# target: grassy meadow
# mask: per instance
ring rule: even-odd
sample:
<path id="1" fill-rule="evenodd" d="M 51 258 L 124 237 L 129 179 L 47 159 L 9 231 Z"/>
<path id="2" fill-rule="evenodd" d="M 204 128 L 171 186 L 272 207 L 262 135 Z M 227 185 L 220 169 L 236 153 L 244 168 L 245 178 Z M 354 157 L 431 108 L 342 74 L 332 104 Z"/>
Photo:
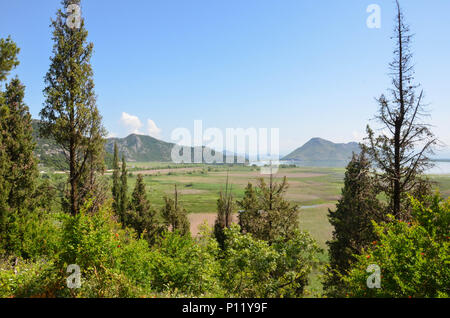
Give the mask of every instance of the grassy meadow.
<path id="1" fill-rule="evenodd" d="M 172 195 L 176 183 L 180 196 L 180 201 L 190 214 L 191 220 L 211 214 L 209 221 L 213 220 L 216 212 L 216 202 L 219 192 L 225 189 L 226 180 L 228 176 L 233 196 L 238 200 L 242 198 L 246 186 L 249 182 L 256 183 L 262 177 L 269 179 L 267 175 L 260 174 L 258 167 L 250 166 L 180 165 L 168 163 L 161 163 L 155 162 L 147 163 L 131 162 L 127 164 L 130 169 L 128 181 L 130 195 L 133 189 L 137 174 L 142 174 L 147 187 L 148 196 L 154 207 L 162 207 L 164 195 Z M 333 209 L 340 195 L 345 169 L 341 168 L 307 167 L 280 167 L 278 171 L 274 176 L 275 181 L 280 181 L 286 175 L 289 186 L 286 196 L 292 203 L 299 205 L 300 209 L 299 223 L 301 228 L 310 232 L 322 248 L 326 247 L 325 243 L 331 236 L 332 229 L 327 218 L 328 209 Z M 450 175 L 431 175 L 430 178 L 436 183 L 436 187 L 444 197 L 450 196 Z"/>

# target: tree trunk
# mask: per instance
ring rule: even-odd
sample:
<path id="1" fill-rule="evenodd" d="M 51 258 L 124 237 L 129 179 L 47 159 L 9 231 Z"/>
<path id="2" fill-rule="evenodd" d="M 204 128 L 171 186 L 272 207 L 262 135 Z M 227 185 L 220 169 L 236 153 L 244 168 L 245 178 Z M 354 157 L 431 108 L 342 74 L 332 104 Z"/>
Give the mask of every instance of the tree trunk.
<path id="1" fill-rule="evenodd" d="M 400 152 L 402 147 L 401 142 L 401 134 L 405 113 L 405 106 L 403 86 L 403 42 L 401 14 L 399 10 L 398 15 L 398 36 L 399 52 L 398 50 L 399 68 L 398 70 L 399 74 L 399 80 L 398 87 L 400 103 L 400 111 L 396 119 L 395 126 L 394 146 L 395 150 L 394 168 L 395 172 L 394 179 L 393 207 L 393 214 L 398 218 L 400 217 L 401 201 L 401 156 Z"/>

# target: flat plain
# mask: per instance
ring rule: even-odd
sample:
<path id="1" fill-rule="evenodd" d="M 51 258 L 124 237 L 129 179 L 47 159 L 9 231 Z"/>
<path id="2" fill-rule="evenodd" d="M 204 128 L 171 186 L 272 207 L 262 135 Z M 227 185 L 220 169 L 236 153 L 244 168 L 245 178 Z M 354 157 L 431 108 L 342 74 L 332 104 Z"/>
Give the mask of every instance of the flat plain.
<path id="1" fill-rule="evenodd" d="M 148 197 L 154 207 L 159 209 L 163 204 L 165 195 L 173 195 L 175 183 L 178 190 L 181 203 L 188 211 L 191 222 L 191 232 L 195 235 L 198 231 L 198 226 L 206 220 L 210 226 L 214 224 L 216 209 L 216 203 L 220 192 L 225 190 L 227 178 L 233 195 L 236 200 L 240 200 L 244 194 L 245 188 L 249 182 L 256 184 L 261 177 L 268 181 L 269 176 L 261 174 L 258 167 L 237 165 L 231 166 L 205 165 L 192 165 L 188 166 L 163 163 L 141 163 L 131 162 L 127 164 L 131 168 L 128 180 L 130 195 L 134 185 L 137 174 L 142 174 L 147 187 Z M 345 168 L 305 167 L 280 167 L 274 177 L 275 182 L 279 182 L 286 176 L 289 186 L 285 196 L 289 201 L 299 206 L 299 227 L 303 230 L 308 231 L 317 241 L 322 248 L 326 248 L 325 242 L 331 238 L 332 228 L 328 221 L 327 215 L 329 209 L 334 209 L 340 196 L 345 172 Z M 435 188 L 445 197 L 450 197 L 450 175 L 429 175 L 430 179 L 435 182 Z"/>

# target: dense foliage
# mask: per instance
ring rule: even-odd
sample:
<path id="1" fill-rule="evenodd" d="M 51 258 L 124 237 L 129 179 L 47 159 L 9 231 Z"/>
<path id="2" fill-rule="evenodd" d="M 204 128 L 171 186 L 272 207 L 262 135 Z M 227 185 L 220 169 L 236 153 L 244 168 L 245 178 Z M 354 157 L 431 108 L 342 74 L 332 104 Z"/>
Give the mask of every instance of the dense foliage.
<path id="1" fill-rule="evenodd" d="M 212 229 L 204 228 L 201 236 L 197 238 L 181 235 L 177 232 L 166 232 L 150 247 L 146 239 L 140 239 L 134 231 L 128 228 L 124 229 L 115 220 L 114 214 L 110 208 L 103 208 L 94 214 L 89 214 L 91 201 L 82 207 L 79 214 L 74 216 L 65 213 L 32 219 L 33 225 L 28 227 L 28 237 L 39 233 L 40 241 L 29 239 L 22 241 L 22 251 L 28 251 L 27 257 L 22 257 L 15 263 L 10 259 L 4 259 L 0 265 L 0 297 L 123 297 L 154 296 L 167 297 L 178 296 L 219 297 L 223 296 L 246 297 L 254 297 L 273 296 L 284 297 L 302 296 L 308 275 L 315 264 L 318 249 L 314 242 L 307 234 L 299 232 L 289 241 L 277 241 L 270 245 L 264 241 L 255 239 L 249 234 L 241 234 L 237 225 L 225 230 L 227 249 L 221 250 L 212 233 Z M 81 270 L 81 289 L 67 289 L 66 280 L 69 275 L 66 271 L 69 264 L 77 264 Z"/>
<path id="2" fill-rule="evenodd" d="M 423 203 L 415 199 L 411 199 L 412 213 L 412 221 L 408 223 L 403 221 L 395 220 L 391 215 L 391 221 L 379 224 L 374 224 L 379 239 L 373 242 L 371 247 L 359 256 L 347 275 L 342 277 L 346 287 L 342 289 L 343 296 L 360 297 L 449 297 L 450 289 L 450 200 L 443 201 L 438 195 L 426 198 Z M 367 282 L 368 274 L 366 270 L 371 263 L 379 266 L 381 270 L 381 288 L 367 288 Z"/>

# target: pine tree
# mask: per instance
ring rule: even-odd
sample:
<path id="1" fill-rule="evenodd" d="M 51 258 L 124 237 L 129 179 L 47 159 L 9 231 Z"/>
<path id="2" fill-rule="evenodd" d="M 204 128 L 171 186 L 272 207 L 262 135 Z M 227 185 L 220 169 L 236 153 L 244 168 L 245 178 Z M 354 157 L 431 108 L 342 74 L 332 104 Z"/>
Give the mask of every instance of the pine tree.
<path id="1" fill-rule="evenodd" d="M 31 116 L 27 106 L 23 103 L 25 88 L 16 76 L 7 84 L 4 92 L 0 89 L 0 242 L 7 253 L 17 253 L 21 244 L 20 234 L 18 227 L 19 220 L 27 216 L 27 212 L 33 208 L 33 199 L 38 173 L 36 159 L 33 152 L 35 146 L 32 136 Z M 19 50 L 9 37 L 7 40 L 0 39 L 0 84 L 4 81 L 12 69 L 18 65 L 17 55 Z"/>
<path id="2" fill-rule="evenodd" d="M 414 71 L 410 44 L 412 37 L 409 28 L 404 22 L 403 13 L 397 0 L 397 8 L 395 32 L 396 46 L 394 53 L 395 57 L 390 66 L 393 88 L 389 90 L 390 96 L 383 95 L 377 100 L 380 106 L 377 118 L 382 125 L 384 133 L 376 137 L 374 132 L 369 126 L 367 127 L 368 143 L 365 147 L 367 152 L 380 170 L 378 174 L 381 186 L 390 201 L 390 213 L 395 215 L 397 219 L 409 219 L 407 192 L 416 196 L 423 196 L 425 191 L 430 188 L 427 181 L 420 176 L 431 164 L 428 155 L 433 154 L 432 150 L 437 141 L 427 125 L 423 123 L 423 118 L 426 113 L 424 106 L 424 91 L 416 92 L 419 85 L 414 84 Z"/>
<path id="3" fill-rule="evenodd" d="M 4 94 L 4 100 L 5 106 L 1 109 L 2 127 L 2 142 L 4 146 L 9 164 L 7 174 L 3 176 L 4 182 L 10 183 L 8 198 L 7 202 L 10 209 L 19 212 L 29 204 L 36 185 L 36 179 L 38 175 L 36 159 L 33 152 L 35 147 L 32 134 L 31 116 L 27 107 L 23 101 L 25 88 L 16 77 L 6 86 L 6 90 Z"/>
<path id="4" fill-rule="evenodd" d="M 8 203 L 7 203 L 11 185 L 5 178 L 8 173 L 10 164 L 6 150 L 6 145 L 3 139 L 3 135 L 7 134 L 7 122 L 2 114 L 0 117 L 0 235 L 1 237 L 6 230 L 7 217 L 9 210 Z M 19 63 L 17 56 L 20 50 L 9 36 L 7 39 L 0 39 L 0 84 L 3 84 L 12 69 L 14 69 Z M 5 114 L 9 112 L 8 107 L 5 103 L 5 98 L 2 90 L 3 86 L 0 86 L 0 113 Z"/>
<path id="5" fill-rule="evenodd" d="M 214 229 L 214 233 L 215 237 L 218 242 L 220 247 L 224 250 L 225 242 L 225 238 L 224 229 L 229 228 L 232 222 L 232 216 L 234 205 L 233 197 L 231 193 L 231 186 L 229 190 L 229 181 L 227 176 L 225 192 L 220 192 L 220 196 L 217 202 L 217 217 L 215 221 Z"/>
<path id="6" fill-rule="evenodd" d="M 144 238 L 152 245 L 161 231 L 161 229 L 157 221 L 156 212 L 151 206 L 147 198 L 145 183 L 141 174 L 139 174 L 132 194 L 131 200 L 127 214 L 127 225 L 135 229 L 139 235 L 143 234 Z"/>
<path id="7" fill-rule="evenodd" d="M 178 194 L 177 187 L 175 184 L 174 191 L 174 197 L 173 199 L 166 196 L 164 197 L 165 203 L 161 211 L 161 214 L 165 222 L 166 227 L 170 228 L 173 232 L 178 231 L 180 235 L 185 236 L 190 236 L 190 224 L 189 220 L 187 216 L 187 212 L 180 204 L 178 198 Z"/>
<path id="8" fill-rule="evenodd" d="M 120 195 L 120 190 L 119 169 L 119 162 L 118 164 L 119 159 L 117 143 L 115 141 L 114 145 L 113 166 L 113 183 L 112 190 L 113 204 L 113 208 L 116 213 L 118 213 L 119 209 Z"/>
<path id="9" fill-rule="evenodd" d="M 120 187 L 119 202 L 119 206 L 118 213 L 120 221 L 124 227 L 126 224 L 127 220 L 126 220 L 128 204 L 128 190 L 127 175 L 127 171 L 125 157 L 126 156 L 122 155 L 122 160 L 121 175 L 120 180 L 121 182 Z"/>
<path id="10" fill-rule="evenodd" d="M 245 196 L 238 204 L 241 209 L 240 214 L 240 222 L 243 226 L 243 231 L 250 233 L 255 237 L 272 243 L 276 238 L 280 237 L 287 239 L 291 238 L 298 226 L 298 206 L 292 204 L 284 198 L 285 193 L 288 187 L 286 176 L 280 184 L 273 181 L 273 176 L 271 173 L 268 185 L 261 177 L 257 190 L 258 191 L 254 191 L 252 186 L 247 186 Z"/>
<path id="11" fill-rule="evenodd" d="M 255 236 L 261 237 L 262 233 L 263 224 L 259 222 L 255 222 L 260 218 L 259 210 L 259 206 L 258 199 L 255 189 L 250 181 L 245 189 L 244 196 L 242 200 L 237 202 L 237 203 L 241 210 L 239 210 L 239 224 L 243 233 L 253 233 L 257 235 Z"/>
<path id="12" fill-rule="evenodd" d="M 40 112 L 42 124 L 41 129 L 41 134 L 46 137 L 52 137 L 65 153 L 69 168 L 69 179 L 70 189 L 69 198 L 71 215 L 78 214 L 80 206 L 95 189 L 95 171 L 102 172 L 105 130 L 102 125 L 100 115 L 96 105 L 96 96 L 94 90 L 93 73 L 90 63 L 93 50 L 93 44 L 87 42 L 88 33 L 84 25 L 84 19 L 81 19 L 80 28 L 75 27 L 66 21 L 70 14 L 58 9 L 56 20 L 52 21 L 54 45 L 50 68 L 45 77 L 46 86 L 44 93 L 46 99 L 44 107 Z M 80 5 L 80 0 L 63 0 L 62 4 L 65 10 L 70 4 Z"/>
<path id="13" fill-rule="evenodd" d="M 326 279 L 324 285 L 329 296 L 340 296 L 340 292 L 342 292 L 340 275 L 345 275 L 347 271 L 355 260 L 354 254 L 360 255 L 363 249 L 368 247 L 376 238 L 371 221 L 381 222 L 384 218 L 384 212 L 385 209 L 377 198 L 379 191 L 376 187 L 376 183 L 371 172 L 371 164 L 363 150 L 359 155 L 354 155 L 346 170 L 342 195 L 337 204 L 336 211 L 329 210 L 328 218 L 331 224 L 334 228 L 333 233 L 332 240 L 326 243 L 329 247 L 330 265 L 327 271 Z"/>

